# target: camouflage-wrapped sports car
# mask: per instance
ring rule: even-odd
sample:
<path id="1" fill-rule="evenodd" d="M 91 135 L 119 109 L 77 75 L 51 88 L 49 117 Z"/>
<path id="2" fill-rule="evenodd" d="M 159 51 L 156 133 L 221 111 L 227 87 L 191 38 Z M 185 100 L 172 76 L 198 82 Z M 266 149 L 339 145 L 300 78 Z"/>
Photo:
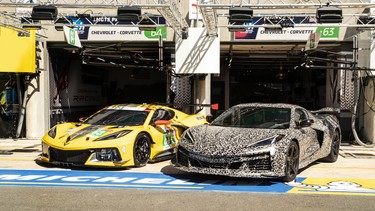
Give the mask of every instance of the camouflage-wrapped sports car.
<path id="1" fill-rule="evenodd" d="M 318 160 L 333 162 L 337 161 L 341 139 L 341 132 L 338 120 L 333 113 L 335 109 L 326 108 L 316 111 L 309 111 L 299 106 L 287 104 L 268 104 L 251 103 L 235 105 L 216 118 L 211 124 L 192 127 L 185 131 L 179 142 L 176 155 L 172 162 L 175 167 L 183 171 L 207 174 L 222 175 L 234 177 L 263 178 L 276 178 L 285 181 L 291 181 L 295 179 L 300 169 Z"/>
<path id="2" fill-rule="evenodd" d="M 120 104 L 110 106 L 100 110 L 82 122 L 70 122 L 59 124 L 50 129 L 42 139 L 42 152 L 38 160 L 44 162 L 69 166 L 121 167 L 130 166 L 144 166 L 148 162 L 156 161 L 171 158 L 174 152 L 177 142 L 184 130 L 189 127 L 207 123 L 205 115 L 195 114 L 190 115 L 175 109 L 166 106 L 147 104 Z"/>

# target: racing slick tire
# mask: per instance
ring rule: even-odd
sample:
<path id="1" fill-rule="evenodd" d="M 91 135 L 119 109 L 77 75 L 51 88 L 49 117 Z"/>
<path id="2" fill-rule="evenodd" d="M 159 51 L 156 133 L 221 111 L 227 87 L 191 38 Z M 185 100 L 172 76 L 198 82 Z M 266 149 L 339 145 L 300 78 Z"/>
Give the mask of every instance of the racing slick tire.
<path id="1" fill-rule="evenodd" d="M 148 135 L 144 133 L 140 133 L 136 138 L 136 139 L 134 143 L 133 157 L 134 161 L 134 166 L 139 167 L 145 166 L 149 160 L 150 159 L 151 149 L 151 143 L 150 139 Z"/>
<path id="2" fill-rule="evenodd" d="M 292 141 L 289 146 L 287 152 L 285 159 L 285 176 L 284 176 L 280 179 L 285 182 L 290 182 L 294 180 L 295 180 L 299 170 L 299 148 L 298 144 L 294 141 Z"/>
<path id="3" fill-rule="evenodd" d="M 332 140 L 330 152 L 327 157 L 322 158 L 321 161 L 326 162 L 334 162 L 338 159 L 340 144 L 340 137 L 338 131 L 335 131 L 335 132 L 334 136 Z"/>

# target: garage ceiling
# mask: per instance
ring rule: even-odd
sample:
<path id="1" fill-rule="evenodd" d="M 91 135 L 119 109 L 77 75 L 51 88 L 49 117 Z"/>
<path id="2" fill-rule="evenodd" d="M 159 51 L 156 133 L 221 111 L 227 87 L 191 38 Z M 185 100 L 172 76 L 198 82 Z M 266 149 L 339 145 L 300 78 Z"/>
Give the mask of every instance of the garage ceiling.
<path id="1" fill-rule="evenodd" d="M 284 43 L 276 42 L 259 43 L 239 42 L 226 42 L 221 44 L 221 58 L 228 66 L 231 71 L 245 71 L 249 70 L 254 71 L 279 71 L 282 65 L 284 70 L 293 69 L 297 66 L 300 66 L 303 62 L 305 43 L 291 42 Z M 342 43 L 319 43 L 319 50 L 336 52 L 340 50 Z"/>
<path id="2" fill-rule="evenodd" d="M 262 43 L 246 42 L 239 42 L 221 42 L 220 53 L 222 68 L 226 66 L 232 72 L 276 72 L 280 71 L 280 66 L 285 71 L 293 70 L 300 66 L 304 61 L 303 60 L 305 43 L 299 42 L 266 42 Z M 98 42 L 94 43 L 83 43 L 84 49 L 80 50 L 64 43 L 47 43 L 51 54 L 73 52 L 80 55 L 84 62 L 90 65 L 113 67 L 127 67 L 157 69 L 159 65 L 159 51 L 158 42 L 121 42 L 117 43 Z M 174 42 L 163 42 L 163 59 L 164 65 L 168 65 L 172 63 L 172 54 L 174 54 Z M 351 42 L 329 43 L 319 43 L 319 50 L 323 51 L 336 52 L 342 50 L 344 44 L 351 46 Z"/>

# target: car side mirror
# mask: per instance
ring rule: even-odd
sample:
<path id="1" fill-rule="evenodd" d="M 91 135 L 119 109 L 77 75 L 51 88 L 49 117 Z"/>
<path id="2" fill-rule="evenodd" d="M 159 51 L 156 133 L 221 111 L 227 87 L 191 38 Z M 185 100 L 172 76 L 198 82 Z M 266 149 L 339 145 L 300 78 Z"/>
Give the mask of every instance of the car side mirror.
<path id="1" fill-rule="evenodd" d="M 209 124 L 210 123 L 215 119 L 213 115 L 208 115 L 206 116 L 206 120 Z"/>
<path id="2" fill-rule="evenodd" d="M 302 120 L 299 124 L 299 127 L 309 127 L 310 126 L 315 122 L 311 119 L 304 119 L 306 120 Z"/>

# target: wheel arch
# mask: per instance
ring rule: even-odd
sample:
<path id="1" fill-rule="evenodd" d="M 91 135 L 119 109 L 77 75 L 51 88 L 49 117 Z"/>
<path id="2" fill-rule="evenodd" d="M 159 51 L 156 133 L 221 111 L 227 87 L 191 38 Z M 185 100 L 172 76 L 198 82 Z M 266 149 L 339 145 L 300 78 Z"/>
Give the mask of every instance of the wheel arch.
<path id="1" fill-rule="evenodd" d="M 147 135 L 150 140 L 151 144 L 155 144 L 155 143 L 152 138 L 152 137 L 149 132 L 145 131 L 142 131 L 138 133 L 138 135 L 143 133 L 143 134 Z"/>
<path id="2" fill-rule="evenodd" d="M 340 139 L 340 143 L 342 140 L 341 128 L 337 127 L 336 129 L 335 127 L 335 132 L 338 132 L 338 135 Z"/>
<path id="3" fill-rule="evenodd" d="M 298 148 L 299 159 L 299 163 L 301 163 L 301 158 L 302 160 L 301 155 L 301 149 L 300 144 L 297 138 L 293 138 L 292 140 L 291 138 L 291 142 L 295 142 L 297 144 Z"/>
<path id="4" fill-rule="evenodd" d="M 292 140 L 291 138 L 291 142 L 295 142 L 300 150 L 300 144 L 297 138 L 293 138 Z"/>

